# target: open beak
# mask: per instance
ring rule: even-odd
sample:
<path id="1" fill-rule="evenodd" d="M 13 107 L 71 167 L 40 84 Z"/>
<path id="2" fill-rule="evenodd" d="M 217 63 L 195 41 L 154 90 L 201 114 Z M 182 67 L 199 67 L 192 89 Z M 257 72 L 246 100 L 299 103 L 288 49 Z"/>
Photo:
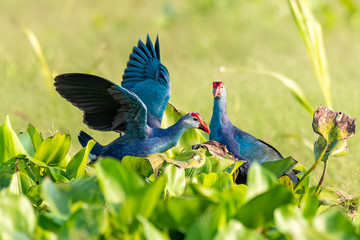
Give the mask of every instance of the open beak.
<path id="1" fill-rule="evenodd" d="M 208 126 L 205 122 L 204 123 L 203 121 L 199 124 L 198 129 L 200 129 L 208 133 L 210 133 L 210 130 Z"/>

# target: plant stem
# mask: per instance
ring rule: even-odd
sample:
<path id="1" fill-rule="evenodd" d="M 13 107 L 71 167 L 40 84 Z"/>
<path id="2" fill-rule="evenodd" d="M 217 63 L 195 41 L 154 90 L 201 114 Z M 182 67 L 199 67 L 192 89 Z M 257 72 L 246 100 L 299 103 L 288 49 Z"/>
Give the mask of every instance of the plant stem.
<path id="1" fill-rule="evenodd" d="M 304 175 L 298 182 L 295 186 L 294 188 L 294 192 L 300 187 L 303 182 L 317 166 L 320 163 L 326 152 L 328 147 L 328 145 L 326 145 L 326 146 L 321 154 L 312 166 Z"/>
<path id="2" fill-rule="evenodd" d="M 328 162 L 327 160 L 324 164 L 324 168 L 322 176 L 320 180 L 316 189 L 316 193 L 319 194 L 319 192 L 324 180 L 326 172 L 327 172 L 327 166 Z"/>

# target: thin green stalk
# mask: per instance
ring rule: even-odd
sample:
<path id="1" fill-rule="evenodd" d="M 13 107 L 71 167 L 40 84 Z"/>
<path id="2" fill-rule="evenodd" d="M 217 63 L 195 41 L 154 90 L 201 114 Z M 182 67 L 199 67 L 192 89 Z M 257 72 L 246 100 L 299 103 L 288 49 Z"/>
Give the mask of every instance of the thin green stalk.
<path id="1" fill-rule="evenodd" d="M 311 173 L 317 166 L 320 163 L 324 156 L 327 150 L 328 146 L 326 146 L 321 154 L 312 166 L 304 175 L 298 182 L 295 186 L 294 188 L 294 192 L 300 187 L 303 182 Z"/>
<path id="2" fill-rule="evenodd" d="M 327 170 L 327 166 L 328 162 L 327 160 L 324 164 L 324 168 L 323 173 L 316 189 L 316 193 L 319 194 L 319 192 L 324 181 Z"/>

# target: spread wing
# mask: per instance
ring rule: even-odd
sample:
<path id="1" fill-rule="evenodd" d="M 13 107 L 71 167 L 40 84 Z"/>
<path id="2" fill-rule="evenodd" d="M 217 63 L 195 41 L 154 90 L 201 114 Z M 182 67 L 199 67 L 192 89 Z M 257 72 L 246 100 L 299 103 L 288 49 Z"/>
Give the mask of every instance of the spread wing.
<path id="1" fill-rule="evenodd" d="M 54 84 L 58 93 L 67 100 L 84 112 L 83 120 L 86 125 L 93 129 L 103 131 L 110 131 L 123 132 L 126 134 L 140 139 L 145 138 L 147 125 L 147 109 L 143 102 L 132 92 L 111 82 L 103 78 L 93 75 L 77 73 L 70 73 L 57 76 Z"/>
<path id="2" fill-rule="evenodd" d="M 148 111 L 148 124 L 152 127 L 160 127 L 161 122 L 165 109 L 170 97 L 170 91 L 171 87 L 170 78 L 167 68 L 160 62 L 160 54 L 159 39 L 157 38 L 154 47 L 148 34 L 147 38 L 146 45 L 139 39 L 138 45 L 134 47 L 123 76 L 122 87 L 130 90 L 138 96 L 146 106 Z"/>

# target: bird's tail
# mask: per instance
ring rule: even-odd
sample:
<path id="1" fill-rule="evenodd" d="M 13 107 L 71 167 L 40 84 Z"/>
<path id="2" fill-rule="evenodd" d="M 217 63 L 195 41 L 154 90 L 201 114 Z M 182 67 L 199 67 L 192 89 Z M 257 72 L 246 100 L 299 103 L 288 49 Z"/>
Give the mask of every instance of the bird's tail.
<path id="1" fill-rule="evenodd" d="M 96 142 L 89 155 L 89 157 L 92 161 L 96 161 L 99 155 L 101 155 L 103 146 Z M 84 148 L 90 140 L 94 140 L 95 141 L 90 135 L 82 131 L 80 131 L 78 138 L 80 143 Z"/>

